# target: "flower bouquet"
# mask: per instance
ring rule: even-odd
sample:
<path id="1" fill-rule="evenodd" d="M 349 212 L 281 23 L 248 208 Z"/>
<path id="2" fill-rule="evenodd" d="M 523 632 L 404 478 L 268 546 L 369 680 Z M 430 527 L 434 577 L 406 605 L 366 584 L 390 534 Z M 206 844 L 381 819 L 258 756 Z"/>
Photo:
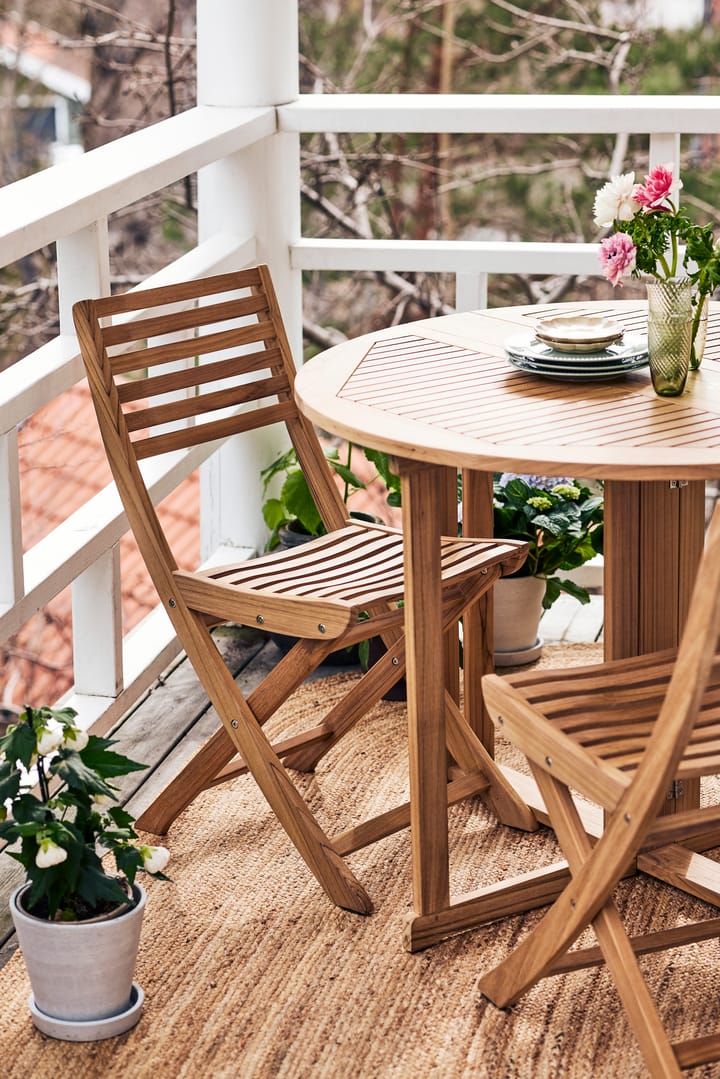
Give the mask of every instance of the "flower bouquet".
<path id="1" fill-rule="evenodd" d="M 614 176 L 596 194 L 594 205 L 594 222 L 600 228 L 612 227 L 615 231 L 601 241 L 599 256 L 604 275 L 614 286 L 621 285 L 623 277 L 647 275 L 658 281 L 674 283 L 680 274 L 681 256 L 689 291 L 694 285 L 690 367 L 699 367 L 701 349 L 695 347 L 706 298 L 720 285 L 720 242 L 716 243 L 711 223 L 701 226 L 693 223 L 684 209 L 673 201 L 673 164 L 666 164 L 654 167 L 646 176 L 643 184 L 636 183 L 634 172 Z"/>

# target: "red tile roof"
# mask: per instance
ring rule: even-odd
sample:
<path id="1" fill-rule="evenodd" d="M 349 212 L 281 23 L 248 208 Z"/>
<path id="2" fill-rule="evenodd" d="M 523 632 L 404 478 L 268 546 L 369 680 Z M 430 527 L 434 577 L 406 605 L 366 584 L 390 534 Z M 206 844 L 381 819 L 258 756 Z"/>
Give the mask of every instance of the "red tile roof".
<path id="1" fill-rule="evenodd" d="M 30 548 L 108 483 L 111 478 L 86 384 L 82 382 L 57 398 L 24 424 L 19 434 L 19 457 L 24 549 Z M 27 623 L 14 637 L 0 645 L 0 704 L 17 706 L 53 703 L 72 685 L 72 634 L 70 589 L 66 589 Z M 198 508 L 199 488 L 197 476 L 192 476 L 165 500 L 159 510 L 177 560 L 183 568 L 192 568 L 199 560 Z M 125 632 L 137 624 L 158 602 L 133 539 L 126 535 L 121 542 L 123 627 Z"/>

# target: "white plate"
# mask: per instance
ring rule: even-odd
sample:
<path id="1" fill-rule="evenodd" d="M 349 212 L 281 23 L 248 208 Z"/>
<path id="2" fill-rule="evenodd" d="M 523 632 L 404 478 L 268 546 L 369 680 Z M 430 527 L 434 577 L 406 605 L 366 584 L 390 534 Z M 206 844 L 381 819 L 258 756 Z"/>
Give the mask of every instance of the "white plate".
<path id="1" fill-rule="evenodd" d="M 537 336 L 542 340 L 562 345 L 575 345 L 579 348 L 605 347 L 608 343 L 622 339 L 624 331 L 620 323 L 615 318 L 605 315 L 572 314 L 554 316 L 540 320 L 536 327 Z"/>
<path id="2" fill-rule="evenodd" d="M 506 351 L 513 356 L 532 359 L 555 365 L 571 365 L 579 363 L 585 366 L 592 364 L 598 365 L 636 358 L 647 353 L 648 346 L 646 335 L 628 334 L 621 343 L 617 343 L 591 353 L 583 351 L 570 352 L 558 351 L 549 345 L 537 340 L 533 333 L 525 333 L 508 339 L 504 344 Z"/>
<path id="3" fill-rule="evenodd" d="M 611 345 L 622 341 L 622 334 L 604 338 L 596 339 L 586 342 L 575 341 L 569 342 L 565 342 L 550 337 L 544 336 L 537 332 L 538 341 L 546 344 L 558 351 L 576 354 L 581 353 L 594 353 L 606 349 Z"/>
<path id="4" fill-rule="evenodd" d="M 514 355 L 508 352 L 508 359 L 511 365 L 524 372 L 550 379 L 577 381 L 606 381 L 620 378 L 631 372 L 647 366 L 649 362 L 646 354 L 616 363 L 610 366 L 602 365 L 575 365 L 555 366 L 539 363 L 529 358 Z"/>

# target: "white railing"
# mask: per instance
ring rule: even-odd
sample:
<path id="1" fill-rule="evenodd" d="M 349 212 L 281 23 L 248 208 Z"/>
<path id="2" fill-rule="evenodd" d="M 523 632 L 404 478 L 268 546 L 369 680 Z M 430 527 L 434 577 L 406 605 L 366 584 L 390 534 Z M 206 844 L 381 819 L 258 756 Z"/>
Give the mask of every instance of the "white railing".
<path id="1" fill-rule="evenodd" d="M 117 545 L 127 526 L 113 487 L 105 489 L 24 554 L 17 431 L 34 412 L 83 378 L 82 366 L 72 328 L 71 309 L 74 300 L 108 291 L 108 219 L 112 214 L 190 174 L 198 174 L 199 239 L 197 246 L 140 287 L 268 261 L 273 269 L 293 344 L 300 355 L 302 315 L 301 270 L 441 271 L 456 274 L 458 308 L 483 306 L 489 273 L 598 273 L 595 244 L 576 244 L 319 240 L 300 236 L 299 136 L 305 132 L 595 132 L 648 134 L 650 161 L 678 159 L 680 135 L 720 132 L 720 98 L 579 98 L 356 96 L 300 96 L 267 84 L 264 100 L 255 78 L 236 86 L 245 56 L 264 54 L 248 30 L 250 23 L 278 49 L 278 25 L 294 33 L 289 1 L 213 0 L 211 22 L 198 28 L 200 106 L 188 112 L 96 150 L 83 157 L 0 190 L 0 265 L 7 266 L 50 243 L 57 242 L 61 335 L 0 374 L 0 641 L 4 641 L 70 583 L 73 593 L 75 690 L 70 698 L 84 722 L 105 731 L 140 697 L 175 653 L 177 647 L 163 612 L 159 609 L 123 641 L 120 626 L 120 575 Z M 203 558 L 210 559 L 229 545 L 250 555 L 262 541 L 259 469 L 272 447 L 245 441 L 226 445 L 203 465 L 201 516 Z M 156 465 L 151 478 L 154 497 L 163 498 L 202 462 L 195 452 Z M 206 56 L 217 48 L 225 58 L 225 84 Z M 236 47 L 228 53 L 216 25 L 227 35 L 236 30 Z"/>

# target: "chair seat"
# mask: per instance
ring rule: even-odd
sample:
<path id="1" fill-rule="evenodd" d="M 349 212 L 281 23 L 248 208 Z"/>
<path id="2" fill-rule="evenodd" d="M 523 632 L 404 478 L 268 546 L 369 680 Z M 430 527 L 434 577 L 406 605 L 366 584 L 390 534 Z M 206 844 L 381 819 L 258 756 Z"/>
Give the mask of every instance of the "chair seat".
<path id="1" fill-rule="evenodd" d="M 338 637 L 359 619 L 360 614 L 382 605 L 401 603 L 404 595 L 403 541 L 400 530 L 372 524 L 353 524 L 288 550 L 266 554 L 258 558 L 194 573 L 176 571 L 174 576 L 186 602 L 196 611 L 244 624 L 261 625 L 266 630 L 288 633 L 289 609 L 296 620 L 292 632 L 314 640 Z M 442 541 L 442 573 L 445 599 L 452 598 L 468 578 L 499 564 L 508 573 L 523 561 L 524 549 L 513 542 L 447 538 Z M 277 608 L 272 604 L 275 597 L 280 601 Z"/>
<path id="2" fill-rule="evenodd" d="M 512 740 L 533 760 L 531 741 L 537 739 L 539 726 L 543 727 L 542 758 L 553 757 L 555 774 L 560 776 L 564 768 L 562 742 L 572 743 L 566 747 L 568 759 L 579 748 L 585 752 L 592 767 L 593 791 L 582 789 L 582 770 L 573 772 L 572 780 L 574 788 L 609 808 L 614 805 L 635 771 L 654 731 L 658 715 L 673 672 L 676 654 L 674 649 L 634 658 L 572 668 L 520 673 L 502 679 L 533 709 L 522 718 L 514 714 Z M 680 762 L 677 774 L 679 780 L 720 773 L 720 658 L 717 654 L 700 707 L 699 716 Z M 607 787 L 604 798 L 597 788 L 597 761 L 604 762 Z M 488 678 L 484 685 L 486 695 L 491 694 L 493 678 Z M 523 737 L 517 730 L 522 723 L 528 727 Z M 548 751 L 548 736 L 556 744 Z"/>

